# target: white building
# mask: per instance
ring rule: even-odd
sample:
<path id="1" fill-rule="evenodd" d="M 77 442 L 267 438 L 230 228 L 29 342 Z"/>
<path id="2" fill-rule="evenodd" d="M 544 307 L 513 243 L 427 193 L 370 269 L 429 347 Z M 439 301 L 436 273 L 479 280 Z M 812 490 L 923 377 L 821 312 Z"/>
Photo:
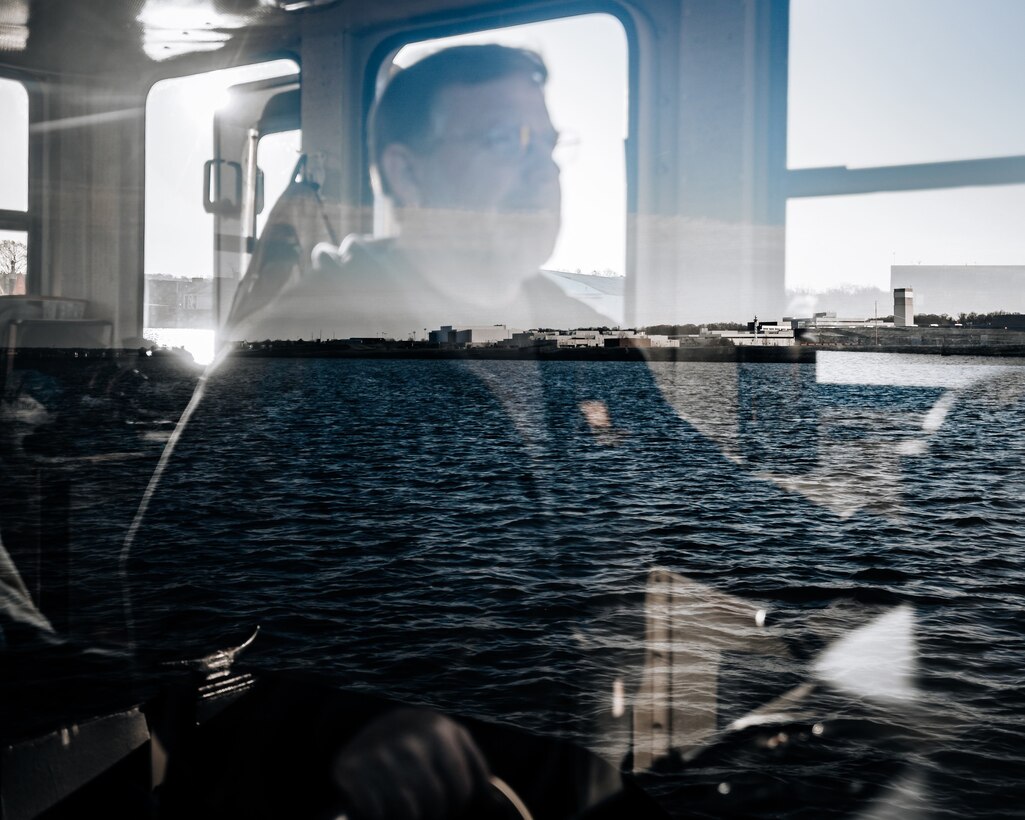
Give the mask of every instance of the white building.
<path id="1" fill-rule="evenodd" d="M 593 330 L 574 330 L 570 331 L 548 332 L 536 336 L 549 341 L 554 341 L 558 347 L 578 348 L 583 347 L 601 347 L 603 343 L 601 331 Z"/>
<path id="2" fill-rule="evenodd" d="M 912 288 L 908 287 L 906 288 L 895 288 L 893 292 L 894 296 L 894 327 L 912 327 L 915 325 L 914 316 L 914 292 Z"/>
<path id="3" fill-rule="evenodd" d="M 651 347 L 656 348 L 673 347 L 678 348 L 680 345 L 679 339 L 670 338 L 668 335 L 648 334 L 647 337 L 650 341 Z"/>
<path id="4" fill-rule="evenodd" d="M 796 329 L 811 329 L 815 328 L 828 329 L 840 329 L 859 328 L 892 327 L 894 323 L 877 319 L 857 318 L 847 318 L 837 317 L 836 312 L 816 312 L 814 316 L 805 318 L 799 317 L 784 317 L 783 322 Z"/>

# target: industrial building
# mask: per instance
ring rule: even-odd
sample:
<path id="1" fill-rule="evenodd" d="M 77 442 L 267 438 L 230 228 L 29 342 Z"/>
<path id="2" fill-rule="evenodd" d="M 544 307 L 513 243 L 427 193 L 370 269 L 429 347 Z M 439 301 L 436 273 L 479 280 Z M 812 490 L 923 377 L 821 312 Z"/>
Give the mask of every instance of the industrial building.
<path id="1" fill-rule="evenodd" d="M 438 330 L 430 331 L 428 340 L 433 344 L 444 344 L 464 346 L 474 346 L 491 345 L 511 339 L 514 332 L 519 332 L 510 329 L 504 324 L 499 325 L 463 327 L 441 326 Z"/>
<path id="2" fill-rule="evenodd" d="M 737 346 L 778 347 L 787 347 L 792 346 L 796 343 L 795 328 L 787 319 L 783 323 L 771 322 L 761 322 L 757 321 L 748 323 L 748 330 L 709 330 L 702 327 L 700 335 L 704 337 L 716 337 L 727 341 Z"/>
<path id="3" fill-rule="evenodd" d="M 563 330 L 538 330 L 522 331 L 508 328 L 504 325 L 469 327 L 444 326 L 429 333 L 429 343 L 456 346 L 478 346 L 499 345 L 511 347 L 530 347 L 541 346 L 561 348 L 642 347 L 680 347 L 679 339 L 657 334 L 649 334 L 634 329 L 614 330 L 585 329 Z"/>
<path id="4" fill-rule="evenodd" d="M 944 314 L 956 316 L 960 313 L 986 313 L 998 311 L 1013 313 L 1025 313 L 1025 265 L 891 265 L 890 288 L 904 288 L 916 291 L 916 308 L 919 313 Z"/>
<path id="5" fill-rule="evenodd" d="M 855 317 L 838 317 L 835 311 L 816 312 L 812 317 L 784 317 L 782 322 L 795 330 L 820 329 L 836 329 L 874 327 L 892 327 L 894 322 L 875 319 L 871 319 Z"/>

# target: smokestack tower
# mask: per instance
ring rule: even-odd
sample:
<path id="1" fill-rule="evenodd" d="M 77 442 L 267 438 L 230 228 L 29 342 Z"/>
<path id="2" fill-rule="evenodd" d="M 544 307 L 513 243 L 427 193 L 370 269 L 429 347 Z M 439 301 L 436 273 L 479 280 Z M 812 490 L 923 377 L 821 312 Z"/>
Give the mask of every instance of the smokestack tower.
<path id="1" fill-rule="evenodd" d="M 910 327 L 914 326 L 914 315 L 913 298 L 914 294 L 912 288 L 898 288 L 893 290 L 894 300 L 894 326 L 899 327 Z"/>

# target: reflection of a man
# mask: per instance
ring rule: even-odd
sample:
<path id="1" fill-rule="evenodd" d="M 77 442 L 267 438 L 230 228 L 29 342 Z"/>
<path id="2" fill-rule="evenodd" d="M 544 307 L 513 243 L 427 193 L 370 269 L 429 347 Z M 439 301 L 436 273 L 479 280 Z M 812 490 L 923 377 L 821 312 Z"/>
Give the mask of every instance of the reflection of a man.
<path id="1" fill-rule="evenodd" d="M 560 226 L 559 169 L 552 157 L 558 138 L 549 116 L 543 93 L 547 74 L 544 64 L 531 52 L 495 46 L 473 46 L 443 50 L 394 76 L 374 111 L 370 138 L 377 188 L 391 202 L 399 229 L 396 238 L 374 241 L 351 237 L 338 249 L 320 246 L 314 258 L 318 270 L 262 310 L 236 304 L 235 315 L 248 316 L 228 331 L 232 339 L 305 338 L 320 334 L 348 337 L 389 336 L 401 338 L 443 325 L 503 325 L 520 328 L 593 326 L 604 322 L 600 315 L 570 298 L 538 272 L 552 252 Z"/>

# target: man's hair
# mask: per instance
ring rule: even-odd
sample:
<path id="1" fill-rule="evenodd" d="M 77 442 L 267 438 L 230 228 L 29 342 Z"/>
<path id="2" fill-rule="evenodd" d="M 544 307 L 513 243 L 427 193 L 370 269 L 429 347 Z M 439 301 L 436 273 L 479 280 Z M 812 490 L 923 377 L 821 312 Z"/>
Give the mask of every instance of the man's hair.
<path id="1" fill-rule="evenodd" d="M 436 99 L 443 89 L 458 84 L 480 84 L 514 75 L 525 75 L 540 87 L 545 84 L 548 74 L 542 58 L 533 51 L 494 44 L 451 47 L 435 53 L 400 71 L 393 76 L 372 109 L 369 125 L 369 140 L 371 165 L 376 167 L 385 149 L 392 144 L 399 143 L 417 152 L 425 152 L 434 138 L 432 116 Z M 391 195 L 387 180 L 381 179 L 385 194 Z"/>

